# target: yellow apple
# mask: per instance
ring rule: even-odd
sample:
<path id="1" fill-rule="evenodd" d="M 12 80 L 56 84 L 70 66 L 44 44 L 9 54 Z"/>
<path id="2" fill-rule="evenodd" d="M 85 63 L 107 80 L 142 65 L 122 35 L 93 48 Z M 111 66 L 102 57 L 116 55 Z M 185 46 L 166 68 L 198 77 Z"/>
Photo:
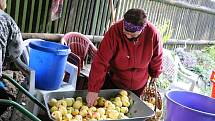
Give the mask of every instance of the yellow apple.
<path id="1" fill-rule="evenodd" d="M 67 104 L 65 100 L 61 100 L 57 101 L 57 107 L 64 106 L 62 107 L 67 107 Z"/>
<path id="2" fill-rule="evenodd" d="M 52 108 L 51 106 L 50 112 L 53 112 L 58 110 L 59 109 L 55 106 L 53 106 Z"/>
<path id="3" fill-rule="evenodd" d="M 78 109 L 80 109 L 82 106 L 82 102 L 79 100 L 75 101 L 73 104 L 73 108 Z"/>
<path id="4" fill-rule="evenodd" d="M 128 94 L 126 90 L 122 90 L 118 93 L 123 96 L 128 96 Z"/>
<path id="5" fill-rule="evenodd" d="M 99 115 L 104 115 L 105 113 L 105 109 L 103 108 L 99 108 L 98 107 L 97 112 L 101 114 Z"/>
<path id="6" fill-rule="evenodd" d="M 67 110 L 66 107 L 62 106 L 61 107 L 60 105 L 59 110 L 62 114 L 62 115 L 66 115 L 67 114 Z"/>
<path id="7" fill-rule="evenodd" d="M 62 113 L 59 111 L 55 111 L 51 114 L 53 118 L 57 121 L 61 121 L 62 119 Z"/>
<path id="8" fill-rule="evenodd" d="M 57 99 L 53 98 L 48 102 L 49 106 L 51 106 L 52 107 L 57 105 L 57 101 L 58 103 Z"/>
<path id="9" fill-rule="evenodd" d="M 121 107 L 120 109 L 120 113 L 121 112 L 125 114 L 128 113 L 129 109 L 128 111 L 128 107 Z"/>
<path id="10" fill-rule="evenodd" d="M 71 107 L 75 101 L 75 99 L 73 98 L 66 98 L 65 100 L 67 104 L 68 107 Z"/>

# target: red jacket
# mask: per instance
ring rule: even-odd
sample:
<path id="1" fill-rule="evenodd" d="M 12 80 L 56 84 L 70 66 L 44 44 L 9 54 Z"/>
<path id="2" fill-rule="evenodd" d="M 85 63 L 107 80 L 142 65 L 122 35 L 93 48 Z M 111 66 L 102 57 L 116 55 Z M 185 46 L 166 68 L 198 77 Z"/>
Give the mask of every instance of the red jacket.
<path id="1" fill-rule="evenodd" d="M 103 39 L 93 60 L 93 61 L 89 77 L 88 91 L 93 92 L 99 92 L 104 83 L 106 74 L 110 69 L 112 73 L 111 78 L 114 84 L 120 88 L 132 90 L 136 90 L 142 88 L 146 84 L 149 75 L 152 77 L 158 77 L 162 70 L 162 54 L 163 56 L 162 47 L 162 43 L 161 38 L 153 24 L 147 21 L 147 25 L 136 41 L 129 41 L 123 33 L 123 21 L 119 21 L 119 22 L 111 26 L 109 30 L 105 34 Z"/>

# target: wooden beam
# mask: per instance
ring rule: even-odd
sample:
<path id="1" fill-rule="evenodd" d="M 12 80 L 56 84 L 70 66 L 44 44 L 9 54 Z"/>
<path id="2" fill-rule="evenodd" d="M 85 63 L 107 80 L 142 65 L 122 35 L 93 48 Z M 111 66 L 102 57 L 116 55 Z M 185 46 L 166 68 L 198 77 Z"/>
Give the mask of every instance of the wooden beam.
<path id="1" fill-rule="evenodd" d="M 184 44 L 189 45 L 215 45 L 215 41 L 203 40 L 180 40 L 172 39 L 168 41 L 164 44 L 173 45 L 186 45 Z"/>
<path id="2" fill-rule="evenodd" d="M 64 34 L 57 34 L 41 33 L 22 33 L 23 38 L 24 40 L 27 39 L 33 38 L 42 39 L 50 41 L 60 42 L 60 41 Z M 186 45 L 184 44 L 191 45 L 215 45 L 215 41 L 203 40 L 180 40 L 172 39 L 168 41 L 164 44 L 167 45 Z M 103 36 L 88 35 L 84 35 L 88 38 L 93 42 L 96 43 L 100 43 L 102 41 L 103 37 Z"/>
<path id="3" fill-rule="evenodd" d="M 22 36 L 24 40 L 27 39 L 33 39 L 31 38 L 36 39 L 42 39 L 50 41 L 59 42 L 60 42 L 60 41 L 63 36 L 63 34 L 55 34 L 41 33 L 22 33 Z"/>
<path id="4" fill-rule="evenodd" d="M 181 1 L 169 0 L 150 0 L 153 1 L 160 2 L 166 4 L 172 5 L 180 8 L 184 8 L 193 10 L 206 13 L 210 14 L 215 15 L 215 9 L 213 9 L 206 7 L 200 5 L 190 4 L 186 2 Z"/>

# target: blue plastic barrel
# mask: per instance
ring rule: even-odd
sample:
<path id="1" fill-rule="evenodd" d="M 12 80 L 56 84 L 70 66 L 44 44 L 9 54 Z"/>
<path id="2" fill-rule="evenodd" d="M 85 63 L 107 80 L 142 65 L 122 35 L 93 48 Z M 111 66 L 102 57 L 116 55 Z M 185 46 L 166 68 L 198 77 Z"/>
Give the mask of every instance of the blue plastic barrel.
<path id="1" fill-rule="evenodd" d="M 34 42 L 30 42 L 29 47 L 30 45 L 30 53 L 29 66 L 33 69 L 35 70 L 36 74 L 35 82 L 35 86 L 37 89 L 48 90 L 55 90 L 60 88 L 62 80 L 63 80 L 64 72 L 67 59 L 69 52 L 70 54 L 70 49 L 66 46 L 58 43 L 45 41 L 32 41 Z"/>
<path id="2" fill-rule="evenodd" d="M 166 93 L 167 103 L 167 110 L 165 118 L 165 121 L 215 121 L 215 99 L 199 94 L 191 92 L 185 91 L 170 91 Z"/>

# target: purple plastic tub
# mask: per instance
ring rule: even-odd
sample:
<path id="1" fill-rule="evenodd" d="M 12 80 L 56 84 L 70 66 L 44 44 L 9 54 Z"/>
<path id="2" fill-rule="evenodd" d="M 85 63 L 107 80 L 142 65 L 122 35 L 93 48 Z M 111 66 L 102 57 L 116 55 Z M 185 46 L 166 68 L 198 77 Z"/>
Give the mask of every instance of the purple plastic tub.
<path id="1" fill-rule="evenodd" d="M 170 91 L 166 93 L 167 103 L 167 113 L 166 111 L 165 121 L 215 121 L 215 99 L 202 95 L 196 93 L 185 91 Z"/>

